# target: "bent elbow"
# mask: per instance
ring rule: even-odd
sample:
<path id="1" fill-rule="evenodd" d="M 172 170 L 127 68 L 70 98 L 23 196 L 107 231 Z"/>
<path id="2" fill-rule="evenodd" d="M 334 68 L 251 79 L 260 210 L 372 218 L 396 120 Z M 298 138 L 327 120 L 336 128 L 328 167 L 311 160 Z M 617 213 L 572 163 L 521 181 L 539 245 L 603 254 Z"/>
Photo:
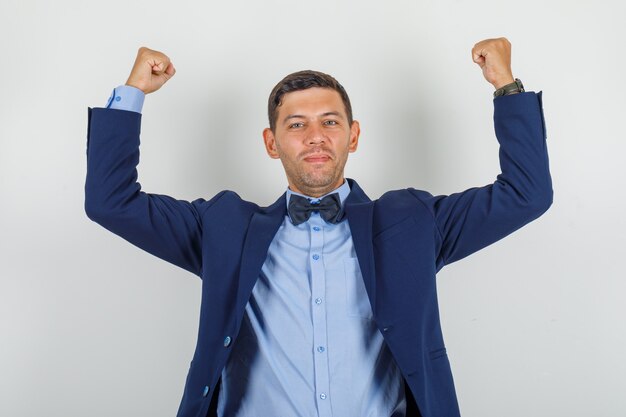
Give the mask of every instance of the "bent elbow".
<path id="1" fill-rule="evenodd" d="M 549 209 L 553 203 L 553 191 L 551 186 L 544 191 L 534 196 L 530 203 L 528 207 L 532 214 L 533 219 L 539 217 L 545 213 Z"/>
<path id="2" fill-rule="evenodd" d="M 96 203 L 92 200 L 86 197 L 84 204 L 84 209 L 86 214 L 89 219 L 97 223 L 101 223 L 101 222 L 106 216 L 106 210 L 103 210 L 102 206 Z"/>
<path id="3" fill-rule="evenodd" d="M 109 207 L 97 198 L 91 197 L 87 194 L 84 203 L 84 209 L 86 214 L 89 219 L 103 226 L 109 222 L 115 215 L 115 212 Z"/>
<path id="4" fill-rule="evenodd" d="M 497 185 L 509 201 L 510 207 L 516 207 L 513 211 L 530 221 L 540 216 L 550 208 L 553 202 L 553 193 L 552 184 L 549 177 L 540 181 L 518 184 L 508 181 L 503 178 L 498 178 Z"/>

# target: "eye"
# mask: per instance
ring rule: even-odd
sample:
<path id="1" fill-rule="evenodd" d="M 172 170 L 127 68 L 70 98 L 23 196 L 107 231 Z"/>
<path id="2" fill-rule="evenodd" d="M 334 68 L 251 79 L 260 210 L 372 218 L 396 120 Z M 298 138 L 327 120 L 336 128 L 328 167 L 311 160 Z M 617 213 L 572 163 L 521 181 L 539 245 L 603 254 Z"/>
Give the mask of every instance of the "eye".
<path id="1" fill-rule="evenodd" d="M 301 122 L 295 122 L 297 123 L 293 123 L 289 125 L 289 128 L 299 128 L 303 126 L 304 124 Z"/>
<path id="2" fill-rule="evenodd" d="M 337 121 L 333 120 L 328 120 L 324 122 L 325 125 L 330 126 L 334 126 L 338 124 Z"/>

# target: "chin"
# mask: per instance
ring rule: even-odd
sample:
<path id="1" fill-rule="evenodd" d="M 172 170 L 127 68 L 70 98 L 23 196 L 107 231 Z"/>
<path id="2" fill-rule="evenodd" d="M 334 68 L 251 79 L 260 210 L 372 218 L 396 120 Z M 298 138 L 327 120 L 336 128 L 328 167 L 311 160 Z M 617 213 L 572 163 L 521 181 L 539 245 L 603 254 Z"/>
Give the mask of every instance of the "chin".
<path id="1" fill-rule="evenodd" d="M 336 167 L 315 167 L 318 169 L 310 169 L 314 167 L 308 167 L 300 166 L 299 169 L 289 172 L 293 175 L 288 175 L 291 179 L 292 183 L 301 190 L 322 190 L 335 188 L 335 185 L 343 179 L 342 172 L 337 172 Z"/>
<path id="2" fill-rule="evenodd" d="M 309 188 L 319 188 L 330 187 L 339 181 L 339 178 L 335 178 L 334 176 L 328 175 L 323 176 L 307 176 L 300 178 L 302 184 Z"/>

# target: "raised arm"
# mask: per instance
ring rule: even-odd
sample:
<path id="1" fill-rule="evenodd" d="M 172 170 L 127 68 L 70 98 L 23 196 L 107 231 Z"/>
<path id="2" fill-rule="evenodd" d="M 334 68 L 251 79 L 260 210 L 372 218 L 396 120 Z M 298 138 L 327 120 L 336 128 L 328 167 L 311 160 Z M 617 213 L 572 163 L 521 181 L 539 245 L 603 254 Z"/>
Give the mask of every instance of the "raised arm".
<path id="1" fill-rule="evenodd" d="M 89 108 L 87 154 L 87 172 L 85 188 L 85 209 L 89 218 L 144 250 L 196 274 L 201 275 L 201 241 L 202 237 L 201 214 L 211 203 L 200 199 L 193 202 L 178 200 L 168 196 L 144 193 L 137 181 L 137 165 L 139 161 L 139 143 L 141 114 L 137 112 L 105 108 Z M 175 74 L 174 66 L 165 54 L 141 47 L 126 85 L 137 88 L 145 95 L 158 90 Z"/>
<path id="2" fill-rule="evenodd" d="M 438 258 L 438 267 L 458 260 L 500 239 L 538 217 L 550 207 L 553 195 L 546 143 L 545 125 L 542 107 L 541 93 L 520 92 L 494 98 L 494 123 L 496 136 L 500 145 L 499 153 L 501 172 L 494 183 L 447 196 L 433 196 L 414 189 L 413 194 L 427 205 L 433 214 L 442 240 Z M 511 69 L 511 45 L 505 38 L 485 40 L 476 44 L 472 51 L 472 59 L 481 67 L 485 79 L 497 89 L 507 86 L 515 90 L 514 80 Z"/>

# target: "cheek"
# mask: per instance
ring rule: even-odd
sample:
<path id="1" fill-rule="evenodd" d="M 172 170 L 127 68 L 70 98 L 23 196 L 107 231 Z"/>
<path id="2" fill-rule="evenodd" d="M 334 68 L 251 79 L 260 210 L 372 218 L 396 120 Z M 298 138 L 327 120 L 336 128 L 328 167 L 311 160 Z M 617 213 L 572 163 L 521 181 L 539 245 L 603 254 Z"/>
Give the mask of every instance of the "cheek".
<path id="1" fill-rule="evenodd" d="M 293 146 L 287 145 L 283 143 L 281 146 L 277 147 L 277 152 L 281 160 L 290 161 L 295 161 L 298 154 L 298 149 L 297 149 Z"/>
<path id="2" fill-rule="evenodd" d="M 277 142 L 277 148 L 279 152 L 283 155 L 287 156 L 291 155 L 296 156 L 302 149 L 301 141 L 294 137 L 290 137 L 282 139 L 279 145 Z"/>

